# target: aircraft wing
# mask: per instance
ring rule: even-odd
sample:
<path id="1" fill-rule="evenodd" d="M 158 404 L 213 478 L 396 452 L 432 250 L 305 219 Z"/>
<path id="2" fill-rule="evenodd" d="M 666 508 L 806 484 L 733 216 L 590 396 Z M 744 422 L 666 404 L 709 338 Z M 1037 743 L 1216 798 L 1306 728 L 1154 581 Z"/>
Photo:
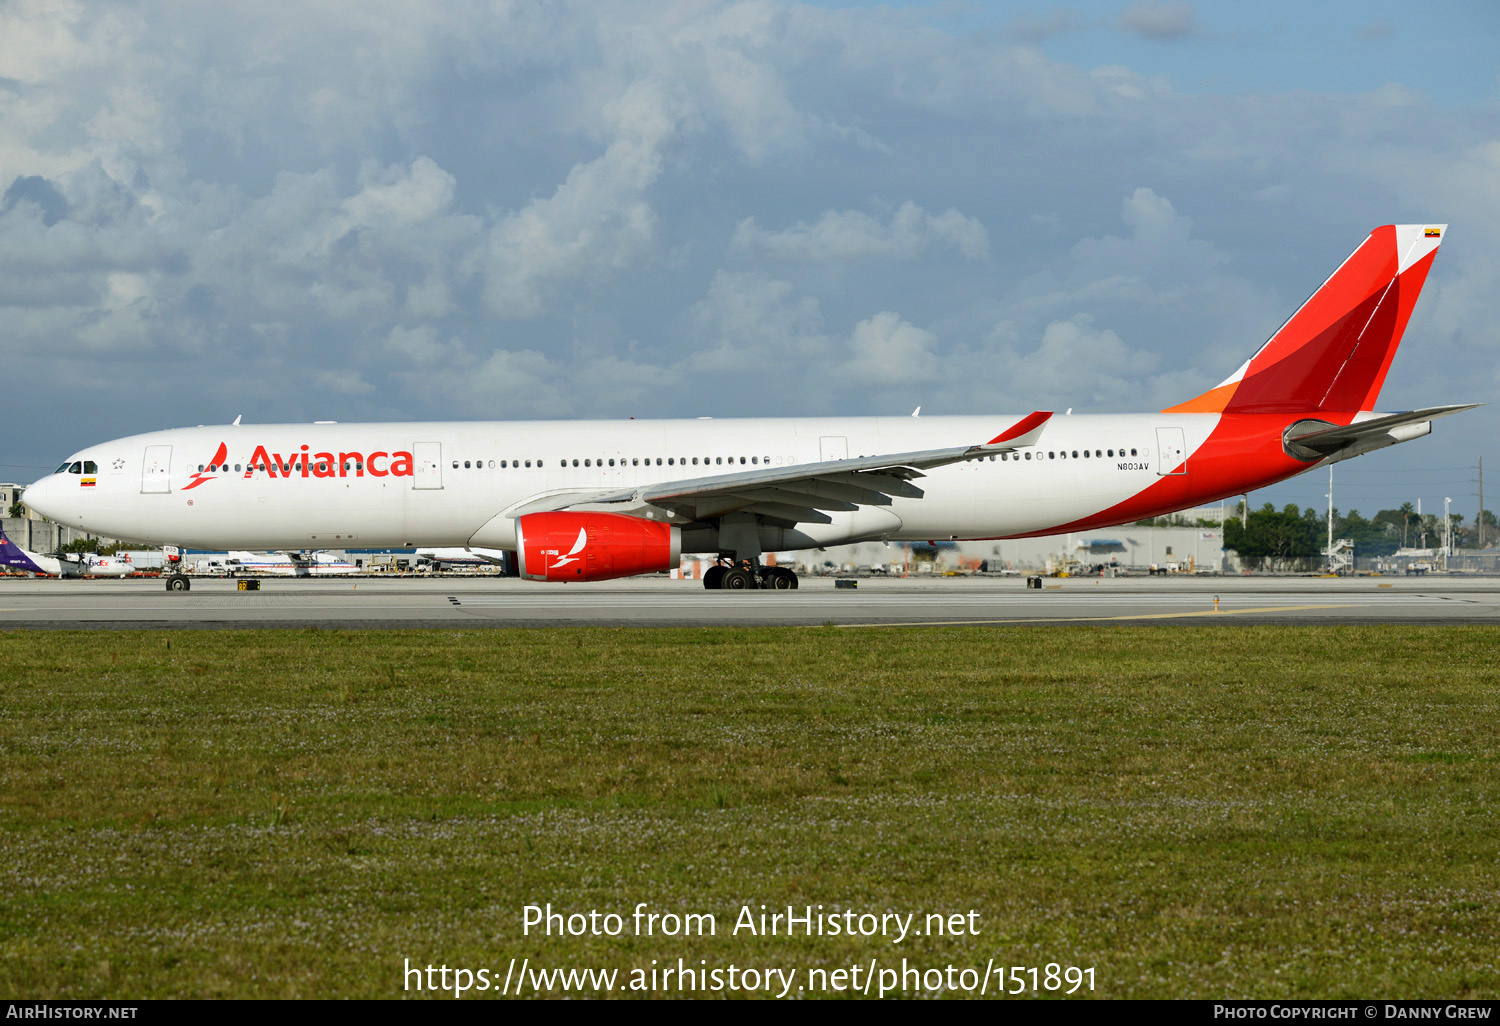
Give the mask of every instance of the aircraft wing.
<path id="1" fill-rule="evenodd" d="M 735 512 L 748 512 L 788 524 L 833 522 L 829 512 L 853 511 L 864 505 L 889 506 L 893 497 L 920 498 L 925 492 L 912 482 L 924 476 L 924 471 L 1035 445 L 1052 413 L 1037 410 L 988 442 L 965 446 L 828 461 L 669 481 L 618 491 L 554 496 L 510 512 L 512 516 L 542 508 L 557 509 L 624 504 L 663 508 L 691 520 L 707 519 Z"/>
<path id="2" fill-rule="evenodd" d="M 1297 423 L 1287 432 L 1286 441 L 1289 445 L 1299 446 L 1322 455 L 1329 455 L 1351 444 L 1373 440 L 1393 429 L 1419 424 L 1475 408 L 1481 404 L 1465 404 L 1424 409 L 1375 417 L 1340 427 L 1311 421 Z"/>

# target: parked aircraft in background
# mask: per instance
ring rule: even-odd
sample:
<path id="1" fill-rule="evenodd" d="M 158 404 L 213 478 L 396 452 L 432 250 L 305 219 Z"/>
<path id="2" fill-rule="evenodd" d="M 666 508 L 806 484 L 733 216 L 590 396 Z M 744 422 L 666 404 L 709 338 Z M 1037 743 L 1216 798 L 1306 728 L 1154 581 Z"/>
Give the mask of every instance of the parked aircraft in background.
<path id="1" fill-rule="evenodd" d="M 231 576 L 242 573 L 256 573 L 297 577 L 342 575 L 358 572 L 361 568 L 346 560 L 319 551 L 305 557 L 300 554 L 274 553 L 264 554 L 245 551 L 230 551 L 223 565 Z"/>
<path id="2" fill-rule="evenodd" d="M 111 556 L 94 553 L 57 553 L 39 554 L 23 548 L 7 537 L 0 528 L 0 567 L 62 577 L 124 577 L 137 571 L 128 556 Z"/>
<path id="3" fill-rule="evenodd" d="M 411 547 L 414 538 L 436 546 L 515 551 L 521 575 L 538 581 L 595 581 L 675 568 L 683 551 L 719 557 L 703 581 L 708 588 L 796 587 L 789 569 L 761 565 L 761 554 L 874 539 L 924 541 L 1021 537 L 1091 529 L 1132 522 L 1260 489 L 1308 470 L 1427 435 L 1433 420 L 1471 407 L 1449 406 L 1398 413 L 1375 413 L 1375 403 L 1444 233 L 1442 224 L 1378 227 L 1254 355 L 1217 387 L 1160 413 L 1062 416 L 1049 413 L 948 417 L 242 425 L 165 430 L 89 446 L 26 491 L 27 503 L 56 521 L 111 536 L 208 548 Z"/>
<path id="4" fill-rule="evenodd" d="M 462 567 L 469 568 L 496 567 L 503 570 L 507 563 L 507 552 L 498 549 L 455 547 L 430 547 L 417 546 L 415 554 L 416 558 L 431 565 L 433 569 L 440 570 L 446 567 Z M 512 561 L 515 554 L 510 554 Z"/>

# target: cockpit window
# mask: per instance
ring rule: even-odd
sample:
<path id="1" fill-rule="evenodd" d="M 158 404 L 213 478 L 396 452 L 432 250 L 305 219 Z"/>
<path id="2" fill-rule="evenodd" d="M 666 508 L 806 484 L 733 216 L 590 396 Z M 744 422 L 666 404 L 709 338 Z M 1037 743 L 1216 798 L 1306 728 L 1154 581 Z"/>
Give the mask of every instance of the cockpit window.
<path id="1" fill-rule="evenodd" d="M 97 474 L 97 465 L 95 461 L 84 461 L 83 470 L 83 474 Z"/>
<path id="2" fill-rule="evenodd" d="M 68 467 L 68 472 L 72 474 L 82 474 L 82 461 L 75 461 Z"/>
<path id="3" fill-rule="evenodd" d="M 56 474 L 60 474 L 68 472 L 70 464 L 69 462 L 64 462 L 55 472 Z"/>

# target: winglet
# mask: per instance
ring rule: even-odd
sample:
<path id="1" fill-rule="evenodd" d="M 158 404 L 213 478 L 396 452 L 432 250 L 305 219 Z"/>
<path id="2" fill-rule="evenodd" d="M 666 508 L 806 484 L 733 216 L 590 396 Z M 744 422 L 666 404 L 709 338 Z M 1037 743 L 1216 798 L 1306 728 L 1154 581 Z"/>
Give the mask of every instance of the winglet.
<path id="1" fill-rule="evenodd" d="M 1053 411 L 1035 411 L 986 443 L 986 447 L 995 447 L 1018 448 L 1032 445 L 1036 443 L 1044 427 L 1053 415 Z"/>

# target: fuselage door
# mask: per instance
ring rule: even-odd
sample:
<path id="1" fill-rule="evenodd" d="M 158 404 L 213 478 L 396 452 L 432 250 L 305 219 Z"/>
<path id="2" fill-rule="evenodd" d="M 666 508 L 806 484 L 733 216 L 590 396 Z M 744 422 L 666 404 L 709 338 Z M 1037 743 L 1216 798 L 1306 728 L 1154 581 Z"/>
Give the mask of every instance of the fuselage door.
<path id="1" fill-rule="evenodd" d="M 820 436 L 820 461 L 844 460 L 848 458 L 848 445 L 846 436 Z"/>
<path id="2" fill-rule="evenodd" d="M 172 445 L 148 445 L 145 449 L 143 464 L 141 487 L 141 493 L 167 493 L 171 491 L 170 482 L 170 466 Z"/>
<path id="3" fill-rule="evenodd" d="M 1184 430 L 1179 427 L 1160 427 L 1156 429 L 1158 446 L 1157 474 L 1161 476 L 1182 475 L 1187 473 L 1187 459 Z"/>
<path id="4" fill-rule="evenodd" d="M 414 467 L 413 489 L 442 489 L 442 464 L 441 443 L 436 441 L 424 442 L 419 441 L 413 445 Z"/>

